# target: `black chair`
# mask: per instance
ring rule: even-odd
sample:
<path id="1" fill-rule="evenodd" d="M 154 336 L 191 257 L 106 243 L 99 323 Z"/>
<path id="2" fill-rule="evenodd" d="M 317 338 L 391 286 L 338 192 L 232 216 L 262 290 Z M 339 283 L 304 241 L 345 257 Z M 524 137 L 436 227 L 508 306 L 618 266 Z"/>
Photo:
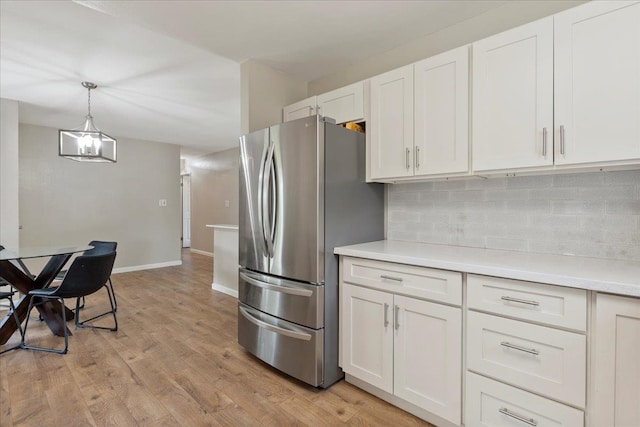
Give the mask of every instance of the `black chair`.
<path id="1" fill-rule="evenodd" d="M 0 300 L 6 299 L 9 303 L 9 311 L 7 314 L 7 316 L 13 315 L 14 320 L 16 323 L 22 338 L 24 337 L 24 333 L 21 324 L 20 320 L 15 310 L 15 306 L 12 298 L 15 293 L 12 289 L 11 291 L 0 291 Z M 0 351 L 0 354 L 2 354 L 12 350 L 20 348 L 20 345 L 18 345 L 13 347 Z M 9 283 L 0 278 L 7 284 Z"/>
<path id="2" fill-rule="evenodd" d="M 83 255 L 98 255 L 102 254 L 109 253 L 116 251 L 117 246 L 117 242 L 99 241 L 95 240 L 88 243 L 94 248 L 83 252 Z M 108 282 L 104 285 L 109 287 L 108 290 L 110 301 L 112 298 L 112 302 L 117 312 L 117 301 L 111 279 L 109 276 Z M 55 280 L 62 280 L 66 274 L 68 270 L 63 270 L 57 275 Z M 78 306 L 80 309 L 84 308 L 85 302 L 84 296 L 82 299 L 82 303 Z"/>
<path id="3" fill-rule="evenodd" d="M 65 326 L 64 331 L 64 349 L 46 348 L 26 345 L 25 340 L 29 322 L 29 315 L 33 307 L 47 300 L 54 299 L 60 301 L 63 323 L 66 325 L 66 318 L 64 306 L 64 298 L 76 298 L 76 304 L 75 327 L 80 328 L 85 327 L 115 331 L 118 327 L 113 301 L 110 297 L 111 310 L 99 316 L 80 322 L 78 306 L 80 302 L 79 298 L 96 292 L 103 287 L 109 278 L 113 267 L 116 255 L 116 251 L 99 255 L 83 255 L 76 258 L 59 286 L 33 290 L 29 292 L 30 299 L 24 331 L 21 342 L 21 348 L 66 354 L 68 347 L 68 334 Z M 112 314 L 114 319 L 114 327 L 110 328 L 85 325 L 85 323 L 107 314 Z"/>

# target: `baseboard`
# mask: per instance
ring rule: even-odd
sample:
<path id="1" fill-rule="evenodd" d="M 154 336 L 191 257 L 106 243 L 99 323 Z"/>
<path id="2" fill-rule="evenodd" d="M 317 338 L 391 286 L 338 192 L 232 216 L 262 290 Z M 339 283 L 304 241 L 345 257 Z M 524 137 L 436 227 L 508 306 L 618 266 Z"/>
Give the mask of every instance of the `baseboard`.
<path id="1" fill-rule="evenodd" d="M 190 248 L 190 251 L 194 253 L 211 257 L 213 257 L 213 254 L 214 253 L 201 250 Z"/>
<path id="2" fill-rule="evenodd" d="M 113 274 L 122 273 L 152 269 L 183 265 L 181 260 L 177 260 L 175 261 L 169 261 L 167 262 L 150 264 L 133 266 L 114 268 L 112 272 Z"/>
<path id="3" fill-rule="evenodd" d="M 212 289 L 226 294 L 232 296 L 236 298 L 238 298 L 238 291 L 224 286 L 219 284 L 213 283 L 212 284 Z"/>

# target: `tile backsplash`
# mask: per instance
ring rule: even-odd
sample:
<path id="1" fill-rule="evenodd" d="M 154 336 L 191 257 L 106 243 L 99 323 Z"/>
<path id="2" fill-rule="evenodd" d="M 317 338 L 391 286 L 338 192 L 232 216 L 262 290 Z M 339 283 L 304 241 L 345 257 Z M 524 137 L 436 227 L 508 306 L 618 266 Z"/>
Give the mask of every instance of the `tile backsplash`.
<path id="1" fill-rule="evenodd" d="M 615 172 L 603 172 L 482 179 L 476 178 L 435 182 L 387 185 L 387 239 L 521 251 L 640 261 L 640 170 Z"/>

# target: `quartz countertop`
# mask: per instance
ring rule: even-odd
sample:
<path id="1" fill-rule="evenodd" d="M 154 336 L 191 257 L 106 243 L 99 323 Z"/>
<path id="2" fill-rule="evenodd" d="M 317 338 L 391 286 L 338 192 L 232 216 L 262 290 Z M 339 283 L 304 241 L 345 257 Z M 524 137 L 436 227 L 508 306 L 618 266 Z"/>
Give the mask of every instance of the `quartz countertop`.
<path id="1" fill-rule="evenodd" d="M 640 297 L 640 262 L 620 260 L 611 260 L 563 255 L 556 255 L 488 249 L 387 240 L 372 242 L 335 248 L 335 254 L 441 269 L 543 283 L 631 296 Z"/>

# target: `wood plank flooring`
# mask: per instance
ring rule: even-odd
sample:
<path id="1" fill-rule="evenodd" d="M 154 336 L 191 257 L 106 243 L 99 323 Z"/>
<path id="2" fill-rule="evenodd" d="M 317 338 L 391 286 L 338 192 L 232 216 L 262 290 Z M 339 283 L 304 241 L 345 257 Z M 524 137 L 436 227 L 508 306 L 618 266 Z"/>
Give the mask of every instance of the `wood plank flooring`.
<path id="1" fill-rule="evenodd" d="M 247 353 L 237 344 L 236 299 L 211 289 L 212 258 L 184 251 L 182 266 L 118 274 L 112 276 L 119 304 L 118 311 L 119 330 L 114 332 L 72 328 L 68 355 L 19 350 L 0 355 L 0 426 L 218 426 L 359 425 L 430 426 L 421 420 L 342 381 L 327 390 L 317 390 L 278 372 Z M 33 310 L 27 341 L 39 345 L 61 345 L 63 338 L 53 337 L 44 324 L 39 322 Z M 107 307 L 106 291 L 88 297 L 83 317 L 87 318 Z M 1 350 L 20 342 L 17 332 Z M 99 322 L 106 325 L 111 320 L 107 317 Z"/>

